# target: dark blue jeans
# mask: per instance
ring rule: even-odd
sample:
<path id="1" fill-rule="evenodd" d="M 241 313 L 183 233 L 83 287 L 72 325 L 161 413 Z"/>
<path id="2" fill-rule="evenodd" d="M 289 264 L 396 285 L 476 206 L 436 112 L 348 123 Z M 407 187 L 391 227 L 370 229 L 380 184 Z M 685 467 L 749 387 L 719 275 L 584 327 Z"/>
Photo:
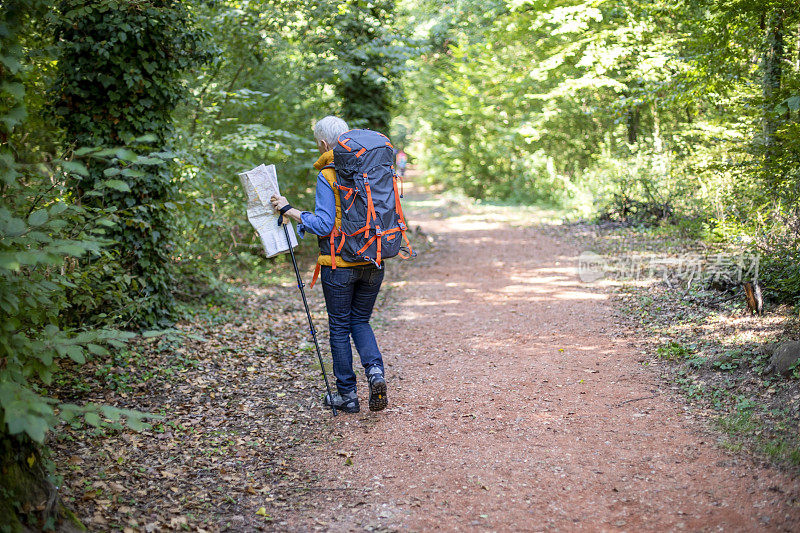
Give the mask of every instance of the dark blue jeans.
<path id="1" fill-rule="evenodd" d="M 369 320 L 384 277 L 384 270 L 370 265 L 357 267 L 339 267 L 335 269 L 322 265 L 320 274 L 329 320 L 330 343 L 337 388 L 341 395 L 356 391 L 356 378 L 353 368 L 353 359 L 350 341 L 351 335 L 365 371 L 376 365 L 383 371 L 383 361 Z"/>

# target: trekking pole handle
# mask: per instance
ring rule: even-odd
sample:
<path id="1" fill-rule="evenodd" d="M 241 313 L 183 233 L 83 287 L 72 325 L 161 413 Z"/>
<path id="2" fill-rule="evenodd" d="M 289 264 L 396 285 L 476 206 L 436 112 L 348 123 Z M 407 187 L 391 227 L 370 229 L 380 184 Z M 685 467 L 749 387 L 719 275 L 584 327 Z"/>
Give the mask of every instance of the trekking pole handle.
<path id="1" fill-rule="evenodd" d="M 283 225 L 283 218 L 287 211 L 294 208 L 291 205 L 287 203 L 286 205 L 279 209 L 278 225 L 279 226 Z"/>

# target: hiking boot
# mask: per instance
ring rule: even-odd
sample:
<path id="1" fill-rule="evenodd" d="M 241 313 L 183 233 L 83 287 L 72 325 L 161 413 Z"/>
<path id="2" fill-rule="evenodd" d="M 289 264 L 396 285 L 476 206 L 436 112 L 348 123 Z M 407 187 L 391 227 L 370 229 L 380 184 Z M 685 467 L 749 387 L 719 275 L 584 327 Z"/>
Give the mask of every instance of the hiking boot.
<path id="1" fill-rule="evenodd" d="M 338 392 L 333 394 L 332 403 L 328 393 L 325 394 L 324 403 L 327 406 L 333 406 L 336 410 L 343 411 L 347 413 L 358 413 L 360 409 L 358 398 L 356 393 L 354 390 L 353 392 L 342 395 Z"/>
<path id="2" fill-rule="evenodd" d="M 370 393 L 369 400 L 369 407 L 370 411 L 380 411 L 386 408 L 388 403 L 386 382 L 382 371 L 379 367 L 375 366 L 368 370 L 367 375 Z"/>

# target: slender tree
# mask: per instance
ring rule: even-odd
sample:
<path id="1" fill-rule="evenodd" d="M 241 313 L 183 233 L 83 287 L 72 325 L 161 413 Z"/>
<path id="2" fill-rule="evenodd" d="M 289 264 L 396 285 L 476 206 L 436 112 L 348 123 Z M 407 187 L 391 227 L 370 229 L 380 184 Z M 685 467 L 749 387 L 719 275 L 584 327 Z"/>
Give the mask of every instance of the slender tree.
<path id="1" fill-rule="evenodd" d="M 152 0 L 145 2 L 121 2 L 113 0 L 64 0 L 58 6 L 55 27 L 58 50 L 58 70 L 53 90 L 56 116 L 64 130 L 68 146 L 127 146 L 133 150 L 119 150 L 112 169 L 100 164 L 90 166 L 88 174 L 72 182 L 74 193 L 90 205 L 116 208 L 126 222 L 112 231 L 120 264 L 133 281 L 126 288 L 139 304 L 127 314 L 137 322 L 148 324 L 165 324 L 171 322 L 173 310 L 171 256 L 173 244 L 174 189 L 171 166 L 158 158 L 146 157 L 149 152 L 170 150 L 172 134 L 172 113 L 186 95 L 180 74 L 202 58 L 202 34 L 193 30 L 185 3 L 174 0 Z M 101 184 L 106 183 L 107 194 L 82 198 L 85 192 Z"/>

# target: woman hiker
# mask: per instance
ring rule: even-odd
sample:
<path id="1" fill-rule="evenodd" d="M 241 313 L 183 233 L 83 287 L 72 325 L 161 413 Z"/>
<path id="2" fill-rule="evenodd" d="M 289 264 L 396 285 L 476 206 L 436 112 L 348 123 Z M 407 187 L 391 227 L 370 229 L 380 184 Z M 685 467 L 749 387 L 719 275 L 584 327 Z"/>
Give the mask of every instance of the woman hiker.
<path id="1" fill-rule="evenodd" d="M 331 255 L 320 253 L 317 263 L 321 266 L 320 275 L 329 321 L 330 344 L 338 392 L 331 398 L 326 393 L 325 404 L 349 413 L 357 413 L 360 409 L 356 390 L 357 382 L 353 367 L 353 359 L 350 341 L 351 336 L 358 352 L 368 380 L 370 393 L 369 408 L 373 411 L 382 411 L 387 405 L 386 386 L 382 356 L 369 321 L 384 275 L 384 269 L 380 269 L 368 262 L 347 262 L 336 256 L 336 269 L 331 269 Z M 301 211 L 290 206 L 286 198 L 282 196 L 272 196 L 271 201 L 273 208 L 299 223 L 297 230 L 301 239 L 307 231 L 321 238 L 329 236 L 334 227 L 341 228 L 341 201 L 339 192 L 334 186 L 336 175 L 334 168 L 323 168 L 333 162 L 333 148 L 340 134 L 350 130 L 344 120 L 333 116 L 326 116 L 315 124 L 313 130 L 318 149 L 322 155 L 313 166 L 320 171 L 317 180 L 314 212 Z"/>

